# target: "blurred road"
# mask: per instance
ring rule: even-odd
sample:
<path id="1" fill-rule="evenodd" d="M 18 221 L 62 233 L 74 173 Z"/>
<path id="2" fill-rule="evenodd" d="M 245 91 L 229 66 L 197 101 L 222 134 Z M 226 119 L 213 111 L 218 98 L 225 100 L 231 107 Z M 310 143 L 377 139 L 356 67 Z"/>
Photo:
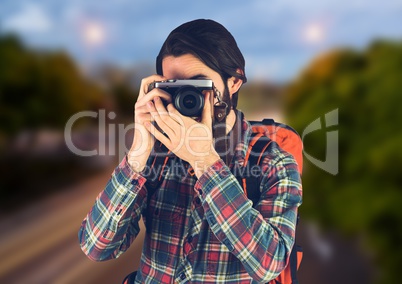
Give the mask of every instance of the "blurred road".
<path id="1" fill-rule="evenodd" d="M 9 217 L 1 217 L 0 222 L 0 283 L 9 284 L 42 284 L 51 283 L 59 284 L 82 283 L 121 283 L 124 276 L 138 267 L 140 253 L 143 236 L 138 237 L 128 252 L 118 259 L 101 263 L 97 263 L 87 259 L 80 249 L 77 235 L 80 224 L 93 203 L 98 193 L 102 190 L 114 168 L 109 168 L 104 173 L 83 182 L 71 188 L 64 189 L 60 191 L 55 189 L 56 194 Z"/>
<path id="2" fill-rule="evenodd" d="M 55 194 L 40 202 L 9 216 L 0 216 L 0 284 L 13 284 L 119 284 L 126 275 L 138 267 L 143 238 L 141 233 L 132 245 L 130 249 L 118 259 L 99 263 L 94 262 L 86 258 L 79 248 L 77 233 L 80 225 L 84 217 L 93 204 L 96 196 L 104 187 L 114 168 L 109 168 L 97 176 L 84 181 L 72 187 L 61 190 L 55 190 Z M 316 227 L 302 218 L 298 228 L 298 243 L 302 245 L 304 250 L 304 257 L 299 273 L 299 280 L 301 284 L 373 283 L 373 268 L 366 257 L 361 254 L 358 243 L 341 237 L 337 233 L 321 234 Z M 142 223 L 142 234 L 145 229 Z"/>

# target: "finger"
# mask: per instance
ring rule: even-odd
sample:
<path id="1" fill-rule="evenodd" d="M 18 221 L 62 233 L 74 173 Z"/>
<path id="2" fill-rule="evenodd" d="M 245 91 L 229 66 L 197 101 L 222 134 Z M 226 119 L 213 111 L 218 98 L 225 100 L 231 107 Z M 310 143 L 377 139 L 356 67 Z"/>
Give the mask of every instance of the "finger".
<path id="1" fill-rule="evenodd" d="M 143 79 L 142 79 L 140 88 L 139 95 L 138 99 L 140 99 L 148 93 L 149 84 L 150 84 L 156 81 L 162 81 L 167 79 L 163 76 L 159 75 L 152 75 Z"/>
<path id="2" fill-rule="evenodd" d="M 136 115 L 137 121 L 135 122 L 144 123 L 146 121 L 151 121 L 149 122 L 153 121 L 153 118 L 150 113 L 140 113 Z"/>
<path id="3" fill-rule="evenodd" d="M 152 101 L 157 97 L 161 98 L 161 99 L 167 103 L 169 103 L 172 101 L 171 96 L 171 95 L 164 91 L 156 88 L 152 90 L 144 96 L 138 99 L 136 105 L 137 103 L 139 107 L 140 106 L 146 105 L 147 102 Z"/>
<path id="4" fill-rule="evenodd" d="M 166 125 L 166 127 L 170 129 L 174 129 L 174 127 L 177 122 L 177 120 L 172 119 L 172 118 L 169 113 L 164 104 L 160 98 L 156 97 L 154 100 L 154 104 L 157 111 L 159 115 L 158 119 L 162 120 L 159 122 L 161 125 Z"/>
<path id="5" fill-rule="evenodd" d="M 161 116 L 168 116 L 168 112 L 164 104 L 164 103 L 160 97 L 155 97 L 154 100 L 154 104 L 156 109 Z"/>
<path id="6" fill-rule="evenodd" d="M 167 109 L 170 115 L 171 114 L 175 114 L 179 112 L 177 110 L 172 103 L 171 103 L 167 105 Z"/>
<path id="7" fill-rule="evenodd" d="M 148 98 L 149 97 L 144 97 L 144 98 L 136 103 L 134 109 L 135 113 L 135 117 L 140 118 L 140 116 L 143 117 L 143 115 L 149 115 L 149 119 L 147 120 L 151 120 L 151 117 L 150 110 L 147 104 L 150 102 L 153 103 L 151 99 L 152 99 L 152 97 Z M 166 109 L 165 112 L 167 113 Z M 162 103 L 161 103 L 162 105 L 164 104 Z M 157 98 L 159 97 L 154 97 Z M 140 120 L 143 121 L 145 120 Z"/>
<path id="8" fill-rule="evenodd" d="M 155 107 L 153 102 L 152 101 L 148 101 L 146 105 L 147 109 L 153 120 L 158 116 L 159 116 L 159 115 Z"/>
<path id="9" fill-rule="evenodd" d="M 212 126 L 212 113 L 211 98 L 211 94 L 210 92 L 206 92 L 205 97 L 205 102 L 204 107 L 202 113 L 202 118 L 201 123 L 208 126 L 211 130 Z"/>
<path id="10" fill-rule="evenodd" d="M 155 102 L 153 107 L 150 107 L 151 103 L 149 103 L 150 110 L 153 117 L 159 128 L 170 137 L 173 137 L 176 131 L 178 125 L 177 122 L 171 119 L 168 112 L 162 102 L 160 98 L 155 98 Z"/>
<path id="11" fill-rule="evenodd" d="M 134 121 L 137 122 L 142 123 L 146 121 L 152 121 L 152 117 L 147 106 L 139 106 L 136 102 L 134 110 Z"/>
<path id="12" fill-rule="evenodd" d="M 140 114 L 147 113 L 149 114 L 149 111 L 147 106 L 145 105 L 140 105 L 136 103 L 135 105 L 135 109 L 134 109 L 136 114 Z"/>
<path id="13" fill-rule="evenodd" d="M 167 110 L 171 119 L 176 122 L 180 125 L 185 125 L 185 120 L 191 118 L 184 116 L 175 108 L 173 104 L 168 104 L 167 106 Z"/>

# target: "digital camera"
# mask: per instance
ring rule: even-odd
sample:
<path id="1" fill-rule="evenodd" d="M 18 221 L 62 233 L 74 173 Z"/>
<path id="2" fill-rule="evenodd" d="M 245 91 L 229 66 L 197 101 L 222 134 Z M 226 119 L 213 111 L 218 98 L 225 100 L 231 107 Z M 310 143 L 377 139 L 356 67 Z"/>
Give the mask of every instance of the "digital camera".
<path id="1" fill-rule="evenodd" d="M 182 80 L 178 79 L 162 81 L 157 81 L 150 84 L 148 88 L 148 92 L 155 88 L 161 89 L 170 94 L 172 98 L 172 102 L 175 107 L 182 115 L 190 117 L 200 117 L 202 113 L 204 107 L 205 101 L 204 96 L 202 92 L 206 90 L 213 90 L 213 84 L 212 80 L 208 79 L 186 79 Z"/>

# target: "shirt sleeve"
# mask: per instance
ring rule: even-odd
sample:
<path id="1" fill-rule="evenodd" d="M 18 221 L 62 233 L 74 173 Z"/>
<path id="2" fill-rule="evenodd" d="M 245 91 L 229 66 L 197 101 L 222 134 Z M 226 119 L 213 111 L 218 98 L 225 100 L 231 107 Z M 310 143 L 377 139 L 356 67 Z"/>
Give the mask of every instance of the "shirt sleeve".
<path id="1" fill-rule="evenodd" d="M 105 188 L 97 197 L 94 205 L 83 221 L 80 228 L 78 235 L 79 240 L 82 251 L 92 260 L 99 261 L 116 258 L 126 251 L 140 231 L 139 224 L 141 213 L 146 203 L 147 192 L 144 185 L 146 180 L 143 176 L 133 171 L 127 161 L 125 157 L 120 164 L 114 171 Z"/>
<path id="2" fill-rule="evenodd" d="M 218 161 L 205 172 L 197 182 L 195 188 L 198 192 L 202 201 L 206 217 L 211 229 L 215 235 L 242 263 L 247 272 L 255 281 L 265 283 L 277 277 L 286 266 L 294 243 L 296 222 L 297 222 L 297 210 L 302 201 L 302 189 L 300 175 L 297 169 L 297 164 L 291 155 L 283 155 L 266 157 L 265 166 L 260 184 L 261 196 L 259 201 L 254 208 L 235 177 L 221 159 Z"/>

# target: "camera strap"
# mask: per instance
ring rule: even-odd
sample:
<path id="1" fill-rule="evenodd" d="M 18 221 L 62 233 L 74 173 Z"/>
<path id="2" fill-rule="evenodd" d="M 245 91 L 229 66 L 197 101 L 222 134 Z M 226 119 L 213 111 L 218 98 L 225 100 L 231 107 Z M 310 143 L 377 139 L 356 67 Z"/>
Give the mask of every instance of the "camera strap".
<path id="1" fill-rule="evenodd" d="M 240 132 L 239 127 L 241 127 L 241 122 L 239 122 L 239 117 L 241 120 L 241 115 L 236 114 L 235 122 L 230 132 L 227 135 L 227 129 L 226 120 L 228 112 L 228 108 L 226 103 L 218 103 L 214 105 L 214 115 L 213 130 L 213 134 L 215 141 L 215 149 L 219 155 L 229 167 L 233 156 L 233 148 L 239 141 L 239 136 Z"/>
<path id="2" fill-rule="evenodd" d="M 227 104 L 225 103 L 216 103 L 214 106 L 214 115 L 213 132 L 213 136 L 215 139 L 215 149 L 221 158 L 223 158 L 227 152 L 227 148 L 226 129 L 227 106 Z M 227 161 L 224 162 L 227 163 Z"/>

